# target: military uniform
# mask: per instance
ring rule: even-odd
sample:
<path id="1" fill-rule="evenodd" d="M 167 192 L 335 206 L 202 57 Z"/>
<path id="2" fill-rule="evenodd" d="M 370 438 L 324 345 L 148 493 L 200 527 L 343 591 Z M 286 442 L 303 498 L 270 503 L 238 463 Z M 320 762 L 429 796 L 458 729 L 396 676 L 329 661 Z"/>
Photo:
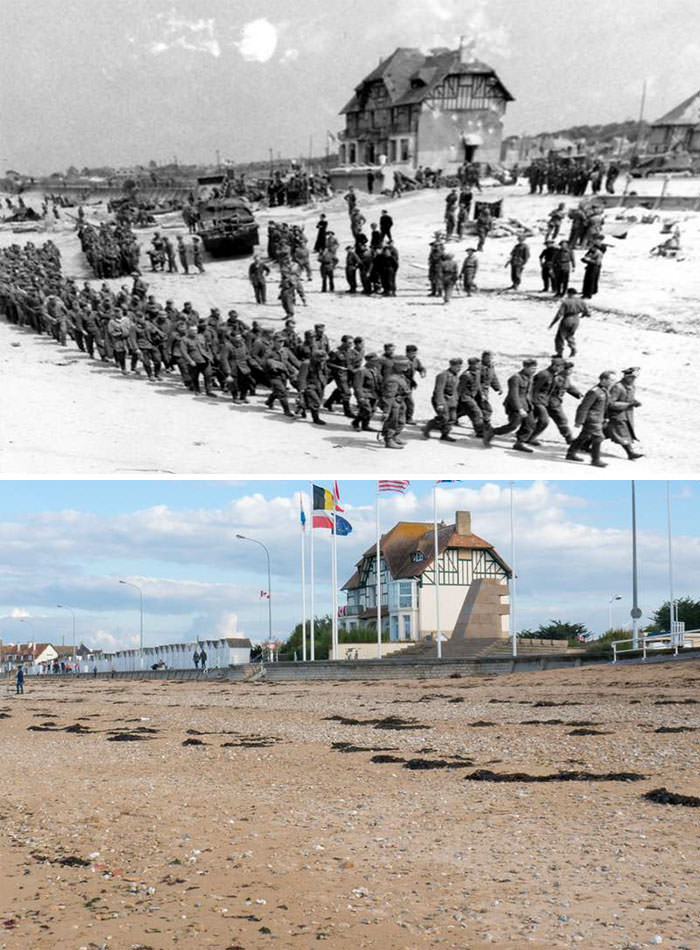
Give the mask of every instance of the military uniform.
<path id="1" fill-rule="evenodd" d="M 425 439 L 429 438 L 433 429 L 438 429 L 441 433 L 441 441 L 455 441 L 450 435 L 450 430 L 457 420 L 458 388 L 458 377 L 462 364 L 462 359 L 450 360 L 450 368 L 439 373 L 436 378 L 431 402 L 436 413 L 435 417 L 424 426 L 423 433 Z"/>

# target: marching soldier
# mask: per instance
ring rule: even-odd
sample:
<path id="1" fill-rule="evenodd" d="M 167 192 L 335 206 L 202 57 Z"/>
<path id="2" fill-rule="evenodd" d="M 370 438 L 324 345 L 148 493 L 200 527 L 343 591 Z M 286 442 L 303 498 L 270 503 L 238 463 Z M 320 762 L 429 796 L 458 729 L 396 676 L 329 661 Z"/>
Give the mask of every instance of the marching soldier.
<path id="1" fill-rule="evenodd" d="M 577 291 L 572 288 L 567 291 L 567 296 L 560 306 L 548 329 L 552 329 L 558 323 L 557 333 L 555 337 L 554 346 L 557 356 L 562 357 L 565 344 L 568 345 L 571 357 L 576 355 L 575 335 L 582 318 L 590 317 L 590 311 L 587 305 L 581 301 L 577 300 Z"/>
<path id="2" fill-rule="evenodd" d="M 405 402 L 410 390 L 406 375 L 409 368 L 408 361 L 404 359 L 398 359 L 393 362 L 390 373 L 385 377 L 381 391 L 381 402 L 385 413 L 385 417 L 382 429 L 382 435 L 386 448 L 395 449 L 403 449 L 406 443 L 401 440 L 400 436 L 405 425 Z"/>
<path id="3" fill-rule="evenodd" d="M 433 429 L 438 429 L 441 433 L 441 440 L 449 442 L 457 441 L 450 435 L 451 428 L 456 422 L 456 415 L 458 399 L 458 379 L 464 361 L 460 358 L 454 358 L 449 361 L 449 367 L 437 375 L 431 400 L 436 416 L 423 427 L 423 437 L 428 440 Z"/>
<path id="4" fill-rule="evenodd" d="M 634 427 L 634 409 L 641 406 L 636 397 L 636 389 L 635 385 L 639 370 L 638 366 L 624 370 L 622 379 L 613 384 L 609 392 L 609 396 L 605 434 L 613 442 L 622 446 L 630 460 L 642 458 L 643 454 L 635 451 L 633 445 L 637 440 Z"/>
<path id="5" fill-rule="evenodd" d="M 481 360 L 477 358 L 469 358 L 467 370 L 460 376 L 458 388 L 458 403 L 456 413 L 457 423 L 465 415 L 469 417 L 477 437 L 482 439 L 484 432 L 484 418 L 479 403 L 479 397 L 481 390 Z"/>
<path id="6" fill-rule="evenodd" d="M 582 430 L 569 446 L 566 458 L 571 461 L 583 461 L 578 451 L 589 451 L 591 455 L 591 464 L 596 467 L 603 468 L 608 467 L 601 459 L 601 448 L 605 437 L 604 428 L 609 399 L 609 393 L 612 383 L 614 373 L 606 372 L 600 375 L 598 384 L 586 393 L 578 408 L 575 423 Z"/>
<path id="7" fill-rule="evenodd" d="M 270 268 L 262 260 L 259 254 L 255 254 L 249 269 L 249 279 L 254 291 L 256 305 L 266 304 L 266 278 L 270 273 Z"/>
<path id="8" fill-rule="evenodd" d="M 485 447 L 489 447 L 493 437 L 516 432 L 514 450 L 530 454 L 534 450 L 526 444 L 533 434 L 535 426 L 532 398 L 532 385 L 537 366 L 537 361 L 533 359 L 524 360 L 521 370 L 508 379 L 508 393 L 504 402 L 504 408 L 508 417 L 508 423 L 495 429 L 489 427 L 485 429 L 484 438 Z"/>
<path id="9" fill-rule="evenodd" d="M 490 402 L 490 395 L 491 391 L 495 391 L 498 395 L 502 395 L 502 388 L 493 363 L 493 354 L 489 351 L 484 351 L 481 356 L 480 379 L 480 388 L 478 402 L 483 418 L 484 425 L 484 429 L 488 429 L 493 413 L 493 409 Z"/>
<path id="10" fill-rule="evenodd" d="M 475 248 L 467 248 L 465 257 L 460 274 L 463 281 L 463 286 L 467 296 L 471 296 L 476 289 L 476 277 L 478 270 L 479 264 Z"/>
<path id="11" fill-rule="evenodd" d="M 371 420 L 379 400 L 381 384 L 381 375 L 379 370 L 377 353 L 370 353 L 365 356 L 365 365 L 355 370 L 353 378 L 353 388 L 357 404 L 357 413 L 352 421 L 352 427 L 356 430 L 371 431 Z"/>

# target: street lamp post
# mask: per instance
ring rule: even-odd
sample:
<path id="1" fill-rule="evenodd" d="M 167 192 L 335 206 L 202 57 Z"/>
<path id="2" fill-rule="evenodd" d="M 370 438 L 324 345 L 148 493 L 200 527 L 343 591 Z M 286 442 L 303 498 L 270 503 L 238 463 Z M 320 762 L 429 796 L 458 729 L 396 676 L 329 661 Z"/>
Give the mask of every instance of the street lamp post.
<path id="1" fill-rule="evenodd" d="M 141 668 L 143 668 L 143 593 L 141 587 L 131 582 L 128 582 L 124 580 L 119 580 L 119 583 L 126 586 L 130 586 L 138 590 L 140 599 L 139 603 L 140 625 L 139 640 L 140 662 Z"/>
<path id="2" fill-rule="evenodd" d="M 618 594 L 612 594 L 609 601 L 609 619 L 608 632 L 612 632 L 613 626 L 613 604 L 614 602 L 622 599 L 622 596 Z"/>
<path id="3" fill-rule="evenodd" d="M 240 534 L 236 534 L 236 539 L 245 540 L 256 544 L 263 548 L 266 554 L 267 560 L 268 584 L 268 588 L 267 592 L 268 598 L 268 642 L 272 644 L 272 620 L 271 597 L 271 569 L 270 554 L 268 548 L 264 543 L 257 540 Z"/>
<path id="4" fill-rule="evenodd" d="M 57 605 L 57 609 L 65 609 L 71 612 L 72 618 L 72 626 L 73 648 L 73 652 L 72 656 L 73 660 L 73 667 L 75 667 L 76 653 L 76 627 L 75 614 L 74 610 L 70 607 L 65 605 Z"/>

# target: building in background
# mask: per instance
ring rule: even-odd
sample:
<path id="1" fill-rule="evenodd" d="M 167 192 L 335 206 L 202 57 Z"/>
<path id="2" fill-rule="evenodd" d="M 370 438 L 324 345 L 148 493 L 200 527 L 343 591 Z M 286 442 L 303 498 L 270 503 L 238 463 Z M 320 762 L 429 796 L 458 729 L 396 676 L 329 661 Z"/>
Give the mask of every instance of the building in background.
<path id="1" fill-rule="evenodd" d="M 438 551 L 440 627 L 443 635 L 451 636 L 466 607 L 474 628 L 470 634 L 479 637 L 509 637 L 509 609 L 507 586 L 511 573 L 510 568 L 491 543 L 472 533 L 470 512 L 458 511 L 454 524 L 440 524 L 438 528 Z M 436 634 L 434 529 L 432 523 L 400 522 L 381 538 L 381 605 L 383 630 L 388 631 L 391 641 L 417 641 L 434 639 Z M 361 626 L 376 626 L 376 546 L 372 545 L 364 554 L 351 578 L 343 586 L 348 600 L 339 617 L 339 627 L 349 633 Z M 483 593 L 492 584 L 497 585 L 496 596 L 486 598 L 492 603 L 487 616 L 481 615 L 478 623 L 471 603 L 483 602 Z"/>
<path id="2" fill-rule="evenodd" d="M 700 90 L 652 124 L 651 130 L 648 141 L 648 151 L 655 154 L 673 151 L 683 151 L 696 156 L 700 155 Z"/>
<path id="3" fill-rule="evenodd" d="M 434 49 L 427 54 L 412 48 L 399 48 L 382 62 L 356 87 L 354 96 L 341 112 L 347 125 L 340 135 L 340 164 L 374 166 L 389 163 L 410 174 L 420 166 L 453 174 L 464 162 L 500 163 L 504 118 L 507 106 L 514 98 L 490 66 L 474 58 L 471 48 L 463 42 L 458 50 Z"/>

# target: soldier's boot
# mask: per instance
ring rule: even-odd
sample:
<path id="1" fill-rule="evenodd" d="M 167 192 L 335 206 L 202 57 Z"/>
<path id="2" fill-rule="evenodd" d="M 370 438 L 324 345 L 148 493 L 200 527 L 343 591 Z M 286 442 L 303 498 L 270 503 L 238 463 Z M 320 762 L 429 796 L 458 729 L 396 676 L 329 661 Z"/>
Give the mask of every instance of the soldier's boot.
<path id="1" fill-rule="evenodd" d="M 574 440 L 569 444 L 569 448 L 566 455 L 566 459 L 570 461 L 581 462 L 585 460 L 581 456 L 577 454 L 578 450 L 581 448 L 580 443 L 580 438 Z"/>
<path id="2" fill-rule="evenodd" d="M 207 387 L 205 391 L 206 396 L 209 398 L 216 399 L 218 398 L 217 394 L 212 391 L 211 387 Z"/>
<path id="3" fill-rule="evenodd" d="M 521 441 L 516 441 L 513 446 L 514 450 L 528 454 L 532 454 L 534 450 L 528 445 Z"/>
<path id="4" fill-rule="evenodd" d="M 392 434 L 387 434 L 385 437 L 385 447 L 389 449 L 400 450 L 404 448 L 404 444 L 396 441 Z"/>
<path id="5" fill-rule="evenodd" d="M 483 437 L 482 436 L 483 443 L 485 448 L 490 448 L 495 433 L 493 428 L 487 422 L 484 426 Z"/>
<path id="6" fill-rule="evenodd" d="M 354 430 L 359 431 L 363 420 L 359 412 L 352 420 L 351 425 Z"/>
<path id="7" fill-rule="evenodd" d="M 324 426 L 328 423 L 321 419 L 318 410 L 311 410 L 312 419 L 314 424 Z"/>
<path id="8" fill-rule="evenodd" d="M 602 440 L 595 440 L 591 446 L 591 452 L 592 458 L 591 465 L 595 467 L 603 468 L 607 467 L 607 463 L 603 462 L 600 457 L 601 454 Z"/>
<path id="9" fill-rule="evenodd" d="M 265 401 L 265 406 L 270 409 L 272 409 L 274 405 L 274 401 L 275 397 L 271 394 Z"/>
<path id="10" fill-rule="evenodd" d="M 457 442 L 457 439 L 456 439 L 450 435 L 450 428 L 444 430 L 441 436 L 440 440 L 443 441 L 453 443 Z"/>
<path id="11" fill-rule="evenodd" d="M 631 444 L 624 445 L 624 447 L 628 457 L 631 460 L 635 460 L 644 457 L 642 453 L 635 452 Z"/>
<path id="12" fill-rule="evenodd" d="M 347 399 L 343 404 L 344 415 L 349 418 L 354 418 L 354 414 L 351 409 L 350 403 Z"/>
<path id="13" fill-rule="evenodd" d="M 425 439 L 429 439 L 434 427 L 434 422 L 431 420 L 424 425 L 422 430 L 422 434 Z"/>
<path id="14" fill-rule="evenodd" d="M 280 400 L 285 416 L 288 417 L 295 418 L 295 414 L 291 411 L 288 400 L 287 398 L 281 398 Z"/>
<path id="15" fill-rule="evenodd" d="M 330 396 L 323 404 L 323 408 L 330 412 L 334 412 L 334 403 L 331 399 Z"/>

